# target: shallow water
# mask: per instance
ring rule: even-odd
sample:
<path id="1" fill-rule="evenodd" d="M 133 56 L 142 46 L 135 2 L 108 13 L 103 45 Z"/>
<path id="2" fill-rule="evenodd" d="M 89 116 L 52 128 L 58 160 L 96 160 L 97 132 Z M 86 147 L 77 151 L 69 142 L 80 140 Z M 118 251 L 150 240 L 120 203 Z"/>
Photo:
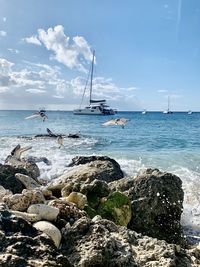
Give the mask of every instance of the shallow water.
<path id="1" fill-rule="evenodd" d="M 110 117 L 102 116 L 77 116 L 72 114 L 72 112 L 56 111 L 47 111 L 48 120 L 43 123 L 40 119 L 26 120 L 24 118 L 32 114 L 32 111 L 0 111 L 0 162 L 2 163 L 14 147 L 18 144 L 22 146 L 31 145 L 32 149 L 24 154 L 26 156 L 41 156 L 46 157 L 53 163 L 49 167 L 44 163 L 38 163 L 41 173 L 41 178 L 50 180 L 61 174 L 67 169 L 67 165 L 74 156 L 79 155 L 106 155 L 115 158 L 119 163 L 124 172 L 128 175 L 135 175 L 142 169 L 149 167 L 156 168 L 176 174 L 182 179 L 185 196 L 182 223 L 195 231 L 200 231 L 200 171 L 199 167 L 200 157 L 200 113 L 193 113 L 191 116 L 186 113 L 175 113 L 168 115 L 157 112 L 153 112 L 143 115 L 138 112 L 122 112 Z M 46 128 L 50 128 L 52 132 L 65 134 L 81 132 L 81 139 L 75 139 L 65 138 L 64 143 L 64 147 L 60 149 L 55 139 L 45 139 L 30 140 L 17 137 L 22 136 L 32 137 L 37 134 L 46 134 Z M 124 129 L 118 126 L 103 126 L 100 124 L 114 117 L 124 117 L 130 119 Z"/>

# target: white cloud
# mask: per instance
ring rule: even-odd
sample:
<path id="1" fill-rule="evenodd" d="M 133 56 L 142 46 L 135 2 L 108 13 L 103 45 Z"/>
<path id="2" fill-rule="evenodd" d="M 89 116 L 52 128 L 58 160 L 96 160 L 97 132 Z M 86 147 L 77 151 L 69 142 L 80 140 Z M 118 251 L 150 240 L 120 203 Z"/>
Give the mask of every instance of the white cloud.
<path id="1" fill-rule="evenodd" d="M 26 89 L 27 92 L 34 94 L 39 94 L 47 92 L 45 90 L 37 89 Z"/>
<path id="2" fill-rule="evenodd" d="M 2 18 L 3 22 L 6 22 L 7 18 L 5 17 Z"/>
<path id="3" fill-rule="evenodd" d="M 7 32 L 6 32 L 2 30 L 0 32 L 0 37 L 4 37 L 7 36 Z"/>
<path id="4" fill-rule="evenodd" d="M 41 43 L 37 37 L 38 36 L 32 36 L 30 37 L 29 37 L 22 39 L 28 43 L 33 44 L 40 46 L 41 46 Z"/>
<path id="5" fill-rule="evenodd" d="M 69 68 L 78 70 L 82 72 L 86 72 L 86 65 L 91 62 L 92 56 L 91 48 L 85 39 L 81 36 L 76 36 L 71 39 L 65 35 L 64 31 L 64 27 L 62 25 L 58 25 L 53 28 L 49 28 L 46 32 L 44 29 L 38 29 L 38 35 L 23 39 L 27 42 L 34 44 L 39 45 L 43 44 L 49 52 L 50 51 L 54 53 L 50 55 L 50 60 L 55 60 L 63 64 Z"/>
<path id="6" fill-rule="evenodd" d="M 8 48 L 8 52 L 9 51 L 12 53 L 19 54 L 19 50 L 16 49 Z"/>
<path id="7" fill-rule="evenodd" d="M 162 89 L 156 91 L 160 93 L 164 93 L 168 92 L 168 90 Z"/>
<path id="8" fill-rule="evenodd" d="M 0 99 L 1 105 L 11 107 L 12 105 L 18 108 L 23 106 L 34 108 L 38 108 L 38 105 L 55 107 L 60 108 L 65 106 L 74 105 L 74 107 L 80 103 L 84 88 L 85 88 L 86 79 L 80 76 L 70 80 L 66 80 L 62 78 L 62 74 L 57 66 L 51 66 L 44 64 L 37 64 L 29 62 L 24 62 L 27 66 L 24 68 L 20 68 L 15 64 L 5 59 L 0 58 L 0 89 L 1 97 Z M 119 103 L 127 107 L 129 102 L 129 106 L 136 102 L 134 92 L 136 88 L 132 86 L 126 88 L 122 88 L 116 85 L 110 78 L 96 77 L 93 81 L 93 91 L 92 93 L 93 99 L 104 99 L 109 100 L 109 104 L 115 108 Z M 84 103 L 88 103 L 89 97 L 89 89 L 87 86 Z"/>

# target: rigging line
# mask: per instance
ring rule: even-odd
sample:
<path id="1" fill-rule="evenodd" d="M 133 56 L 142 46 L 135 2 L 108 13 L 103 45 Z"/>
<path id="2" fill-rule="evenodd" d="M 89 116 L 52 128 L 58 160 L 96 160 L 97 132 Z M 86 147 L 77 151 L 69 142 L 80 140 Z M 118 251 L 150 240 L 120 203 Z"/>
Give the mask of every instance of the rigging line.
<path id="1" fill-rule="evenodd" d="M 81 102 L 79 106 L 79 108 L 81 108 L 85 94 L 88 83 L 91 70 L 91 65 L 90 67 L 87 78 L 86 83 L 84 89 L 84 91 L 82 97 Z"/>

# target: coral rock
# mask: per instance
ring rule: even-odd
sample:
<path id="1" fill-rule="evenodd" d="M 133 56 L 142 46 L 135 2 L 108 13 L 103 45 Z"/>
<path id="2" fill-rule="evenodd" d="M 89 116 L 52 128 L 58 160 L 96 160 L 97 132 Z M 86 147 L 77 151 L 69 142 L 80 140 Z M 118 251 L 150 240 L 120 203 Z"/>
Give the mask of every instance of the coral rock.
<path id="1" fill-rule="evenodd" d="M 61 234 L 60 230 L 57 227 L 50 223 L 45 221 L 40 221 L 35 223 L 34 222 L 33 227 L 34 227 L 38 230 L 39 230 L 43 232 L 49 236 L 54 242 L 55 246 L 58 248 L 60 244 L 61 238 L 62 237 Z"/>
<path id="2" fill-rule="evenodd" d="M 22 192 L 22 194 L 16 194 L 11 196 L 7 196 L 3 197 L 3 200 L 6 205 L 12 210 L 23 211 L 27 210 L 28 207 L 32 204 L 40 203 L 44 203 L 45 201 L 44 197 L 41 191 L 37 190 L 28 190 L 24 189 Z"/>
<path id="3" fill-rule="evenodd" d="M 57 217 L 59 213 L 59 209 L 55 207 L 53 207 L 43 204 L 34 204 L 28 207 L 30 208 L 27 209 L 27 213 L 38 214 L 41 218 L 43 220 L 51 221 L 56 220 Z"/>
<path id="4" fill-rule="evenodd" d="M 87 202 L 87 197 L 84 195 L 80 193 L 76 192 L 71 192 L 69 196 L 67 197 L 66 198 L 67 201 L 71 202 L 76 204 L 79 209 L 84 209 L 85 205 Z"/>

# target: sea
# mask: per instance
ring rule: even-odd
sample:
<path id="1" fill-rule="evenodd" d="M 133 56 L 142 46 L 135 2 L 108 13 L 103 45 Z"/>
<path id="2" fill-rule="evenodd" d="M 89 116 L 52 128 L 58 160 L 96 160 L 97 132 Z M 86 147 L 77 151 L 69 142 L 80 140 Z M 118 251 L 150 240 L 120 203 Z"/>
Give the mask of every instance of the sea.
<path id="1" fill-rule="evenodd" d="M 46 157 L 51 161 L 51 165 L 47 165 L 43 162 L 38 163 L 41 173 L 40 179 L 51 180 L 60 175 L 69 169 L 68 165 L 73 157 L 80 155 L 105 155 L 115 159 L 120 165 L 122 169 L 127 176 L 134 176 L 144 169 L 149 168 L 157 168 L 163 171 L 172 173 L 178 176 L 182 179 L 184 192 L 184 207 L 181 221 L 187 235 L 195 236 L 200 242 L 200 112 L 195 112 L 190 115 L 185 112 L 175 112 L 172 114 L 164 114 L 161 112 L 147 112 L 145 115 L 140 112 L 119 112 L 113 116 L 98 116 L 76 115 L 69 111 L 46 111 L 48 118 L 44 123 L 41 119 L 35 119 L 25 120 L 26 117 L 32 115 L 35 111 L 15 111 L 0 111 L 0 163 L 3 163 L 14 147 L 18 144 L 22 146 L 32 146 L 32 149 L 24 153 L 24 157 L 34 156 L 37 157 Z M 80 133 L 80 139 L 64 138 L 64 146 L 60 148 L 55 138 L 42 138 L 32 139 L 31 137 L 38 134 L 46 134 L 47 127 L 55 134 L 71 134 Z M 108 120 L 122 117 L 129 120 L 123 129 L 121 126 L 102 126 L 102 124 Z"/>

